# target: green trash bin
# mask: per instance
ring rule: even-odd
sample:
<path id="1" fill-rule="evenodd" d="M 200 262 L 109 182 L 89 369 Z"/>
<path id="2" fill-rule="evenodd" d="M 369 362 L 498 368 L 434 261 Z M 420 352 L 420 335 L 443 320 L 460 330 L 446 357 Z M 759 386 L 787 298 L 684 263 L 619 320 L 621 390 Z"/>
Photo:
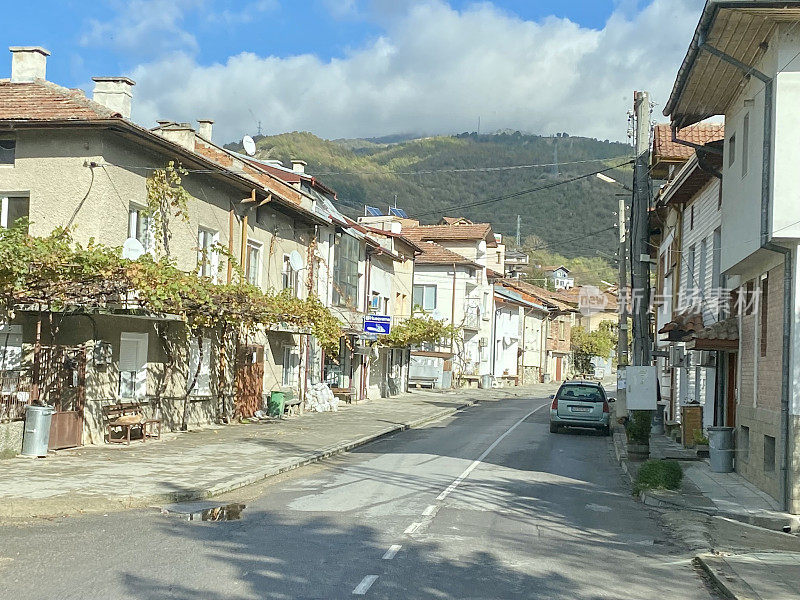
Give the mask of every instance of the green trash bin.
<path id="1" fill-rule="evenodd" d="M 280 391 L 272 391 L 268 401 L 268 413 L 270 417 L 275 417 L 282 418 L 284 411 L 284 405 L 285 399 L 284 392 Z"/>

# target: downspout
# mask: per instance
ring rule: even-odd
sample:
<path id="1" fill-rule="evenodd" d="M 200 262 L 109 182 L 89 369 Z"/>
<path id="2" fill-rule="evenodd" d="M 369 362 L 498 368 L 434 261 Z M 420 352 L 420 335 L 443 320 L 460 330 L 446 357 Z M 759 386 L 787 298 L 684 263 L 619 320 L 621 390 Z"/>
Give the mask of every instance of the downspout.
<path id="1" fill-rule="evenodd" d="M 453 263 L 453 280 L 452 287 L 451 310 L 451 325 L 455 328 L 455 317 L 456 295 L 457 280 L 456 277 L 457 276 L 456 265 L 457 264 Z M 450 349 L 452 355 L 454 352 L 454 331 L 451 335 L 451 344 Z M 452 363 L 452 357 L 451 359 L 451 365 Z"/>
<path id="2" fill-rule="evenodd" d="M 784 510 L 789 511 L 790 506 L 790 477 L 788 465 L 788 459 L 790 451 L 790 426 L 789 419 L 791 363 L 790 358 L 793 310 L 792 285 L 793 275 L 792 250 L 772 242 L 769 233 L 769 222 L 772 152 L 771 154 L 773 120 L 772 109 L 774 90 L 774 80 L 754 67 L 749 66 L 708 44 L 701 37 L 699 47 L 747 74 L 755 77 L 764 83 L 764 114 L 762 156 L 760 248 L 784 255 L 783 300 L 783 331 L 781 381 L 781 408 L 780 425 L 782 440 L 780 468 L 781 474 L 780 482 L 781 498 Z"/>

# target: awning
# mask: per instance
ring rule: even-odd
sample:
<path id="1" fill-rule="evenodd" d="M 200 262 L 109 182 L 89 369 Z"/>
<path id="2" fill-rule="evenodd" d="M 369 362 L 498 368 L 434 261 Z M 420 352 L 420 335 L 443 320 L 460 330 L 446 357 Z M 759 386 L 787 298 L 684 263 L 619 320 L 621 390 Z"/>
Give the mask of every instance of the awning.
<path id="1" fill-rule="evenodd" d="M 739 338 L 738 317 L 731 317 L 722 321 L 715 323 L 692 334 L 687 340 L 687 349 L 694 350 L 707 350 L 711 351 L 722 350 L 738 350 Z"/>
<path id="2" fill-rule="evenodd" d="M 701 312 L 685 311 L 674 315 L 672 320 L 661 328 L 658 333 L 667 335 L 666 341 L 685 341 L 686 337 L 704 328 L 703 318 Z"/>

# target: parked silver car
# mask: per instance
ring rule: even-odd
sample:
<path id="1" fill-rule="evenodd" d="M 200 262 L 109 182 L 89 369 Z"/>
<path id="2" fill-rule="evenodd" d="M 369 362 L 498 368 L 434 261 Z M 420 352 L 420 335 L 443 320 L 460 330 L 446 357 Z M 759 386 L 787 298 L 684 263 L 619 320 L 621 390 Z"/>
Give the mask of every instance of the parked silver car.
<path id="1" fill-rule="evenodd" d="M 566 426 L 592 428 L 599 429 L 606 435 L 610 435 L 610 402 L 614 402 L 615 398 L 608 398 L 603 387 L 597 382 L 577 380 L 573 380 L 562 384 L 556 394 L 551 396 L 552 400 L 550 412 L 550 433 L 558 433 L 560 427 Z"/>

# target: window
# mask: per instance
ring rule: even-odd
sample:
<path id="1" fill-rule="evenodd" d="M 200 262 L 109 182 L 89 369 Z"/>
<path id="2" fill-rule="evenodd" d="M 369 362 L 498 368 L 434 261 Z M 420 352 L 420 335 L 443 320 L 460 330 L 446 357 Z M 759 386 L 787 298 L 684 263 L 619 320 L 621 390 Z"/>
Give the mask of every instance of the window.
<path id="1" fill-rule="evenodd" d="M 562 319 L 559 322 L 559 340 L 564 341 L 565 339 L 565 323 Z"/>
<path id="2" fill-rule="evenodd" d="M 718 202 L 717 209 L 720 210 L 722 206 L 723 198 L 722 186 L 720 182 L 718 185 Z"/>
<path id="3" fill-rule="evenodd" d="M 291 264 L 290 255 L 284 253 L 283 257 L 282 270 L 282 289 L 291 289 L 297 297 L 298 294 L 298 285 L 299 275 L 297 271 L 292 268 Z"/>
<path id="4" fill-rule="evenodd" d="M 0 165 L 14 165 L 15 157 L 15 151 L 16 141 L 12 139 L 0 139 Z"/>
<path id="5" fill-rule="evenodd" d="M 14 224 L 18 219 L 29 216 L 29 198 L 25 197 L 2 197 L 0 200 L 0 227 L 7 228 Z"/>
<path id="6" fill-rule="evenodd" d="M 717 228 L 713 233 L 712 242 L 712 288 L 721 293 L 722 284 L 721 269 L 721 229 Z"/>
<path id="7" fill-rule="evenodd" d="M 736 155 L 736 138 L 735 134 L 729 138 L 728 149 L 728 166 L 731 167 L 735 161 Z"/>
<path id="8" fill-rule="evenodd" d="M 217 281 L 219 265 L 219 255 L 218 251 L 215 247 L 219 241 L 219 234 L 209 229 L 198 228 L 198 271 L 201 276 L 210 277 L 214 283 Z"/>
<path id="9" fill-rule="evenodd" d="M 371 295 L 369 310 L 376 312 L 380 310 L 380 296 L 378 292 L 373 291 Z"/>
<path id="10" fill-rule="evenodd" d="M 357 309 L 358 303 L 358 267 L 360 256 L 360 244 L 358 240 L 351 236 L 344 234 L 338 234 L 334 247 L 334 271 L 333 304 L 337 306 L 345 306 Z"/>
<path id="11" fill-rule="evenodd" d="M 750 428 L 746 426 L 740 426 L 738 439 L 736 443 L 737 454 L 737 458 L 741 458 L 745 462 L 749 462 L 750 446 Z"/>
<path id="12" fill-rule="evenodd" d="M 4 370 L 19 369 L 21 365 L 21 361 L 23 345 L 22 340 L 22 325 L 15 325 L 7 324 L 0 327 L 0 369 Z"/>
<path id="13" fill-rule="evenodd" d="M 283 346 L 283 353 L 282 380 L 282 386 L 287 387 L 294 387 L 298 381 L 299 371 L 299 364 L 300 360 L 297 346 Z"/>
<path id="14" fill-rule="evenodd" d="M 248 240 L 247 245 L 246 263 L 245 268 L 246 278 L 249 283 L 256 286 L 260 284 L 261 251 L 262 245 L 254 241 Z"/>
<path id="15" fill-rule="evenodd" d="M 767 338 L 768 316 L 768 298 L 769 286 L 768 273 L 765 273 L 762 277 L 761 284 L 760 307 L 760 356 L 765 358 L 767 351 Z"/>
<path id="16" fill-rule="evenodd" d="M 122 332 L 120 340 L 119 364 L 119 397 L 124 398 L 134 398 L 140 400 L 144 400 L 146 396 L 147 384 L 147 369 L 148 337 L 147 333 Z"/>
<path id="17" fill-rule="evenodd" d="M 775 437 L 767 435 L 764 435 L 764 472 L 775 472 Z"/>
<path id="18" fill-rule="evenodd" d="M 694 219 L 695 214 L 694 205 L 691 205 L 690 210 L 690 230 L 693 230 L 695 221 L 695 217 Z"/>
<path id="19" fill-rule="evenodd" d="M 755 295 L 754 292 L 755 286 L 753 280 L 747 282 L 745 287 L 744 304 L 744 314 L 747 316 L 752 315 L 753 311 L 753 307 Z"/>
<path id="20" fill-rule="evenodd" d="M 128 237 L 137 239 L 142 245 L 147 252 L 151 249 L 151 219 L 146 213 L 146 209 L 134 205 L 130 205 L 129 210 L 129 216 Z"/>
<path id="21" fill-rule="evenodd" d="M 425 311 L 431 311 L 436 309 L 437 301 L 437 290 L 436 285 L 414 285 L 412 302 L 415 307 L 420 306 Z"/>
<path id="22" fill-rule="evenodd" d="M 200 358 L 200 345 L 197 338 L 192 338 L 190 342 L 189 353 L 189 361 L 187 377 L 187 384 L 189 384 L 195 381 L 191 394 L 193 396 L 207 396 L 211 395 L 211 357 L 212 351 L 210 338 L 202 337 L 202 359 L 200 362 L 198 373 L 198 361 Z M 196 382 L 194 379 L 197 373 L 197 377 Z"/>
<path id="23" fill-rule="evenodd" d="M 696 249 L 694 245 L 689 248 L 687 259 L 686 286 L 686 292 L 689 303 L 690 301 L 691 303 L 695 288 L 695 267 Z"/>
<path id="24" fill-rule="evenodd" d="M 697 280 L 700 296 L 703 297 L 706 289 L 706 272 L 707 254 L 707 243 L 704 238 L 700 243 L 700 253 L 699 262 L 700 260 L 698 271 Z"/>
<path id="25" fill-rule="evenodd" d="M 742 153 L 741 175 L 743 179 L 746 175 L 748 170 L 749 144 L 749 113 L 744 116 L 743 124 L 742 137 L 743 146 Z"/>

